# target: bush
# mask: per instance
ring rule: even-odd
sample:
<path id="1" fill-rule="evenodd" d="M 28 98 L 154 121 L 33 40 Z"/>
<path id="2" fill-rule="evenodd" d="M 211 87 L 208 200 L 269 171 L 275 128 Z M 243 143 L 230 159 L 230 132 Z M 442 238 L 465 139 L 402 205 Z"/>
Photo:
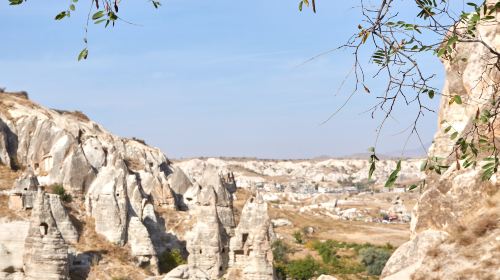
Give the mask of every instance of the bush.
<path id="1" fill-rule="evenodd" d="M 285 264 L 283 263 L 274 263 L 273 265 L 274 267 L 276 279 L 281 280 L 286 280 L 287 278 L 287 268 Z"/>
<path id="2" fill-rule="evenodd" d="M 181 252 L 177 249 L 171 250 L 173 251 L 167 250 L 159 256 L 159 267 L 160 273 L 166 273 L 178 266 L 186 263 L 186 261 L 182 256 Z"/>
<path id="3" fill-rule="evenodd" d="M 287 254 L 290 253 L 290 249 L 288 245 L 284 242 L 282 240 L 278 240 L 274 242 L 273 241 L 272 246 L 273 258 L 275 262 L 286 262 L 288 259 Z"/>
<path id="4" fill-rule="evenodd" d="M 367 247 L 369 248 L 364 248 L 359 251 L 360 259 L 361 263 L 366 267 L 368 272 L 373 275 L 380 275 L 384 267 L 390 256 L 390 254 L 387 250 L 371 247 Z"/>
<path id="5" fill-rule="evenodd" d="M 312 278 L 317 275 L 320 269 L 320 265 L 309 255 L 304 259 L 291 261 L 286 268 L 287 276 L 292 279 L 297 280 L 307 280 Z"/>
<path id="6" fill-rule="evenodd" d="M 64 187 L 61 185 L 57 184 L 52 186 L 52 192 L 55 194 L 59 195 L 60 199 L 64 202 L 70 202 L 72 201 L 72 197 L 71 195 L 66 193 Z"/>
<path id="7" fill-rule="evenodd" d="M 296 231 L 293 233 L 293 237 L 295 238 L 296 243 L 301 244 L 305 243 L 304 242 L 303 235 L 300 231 Z"/>
<path id="8" fill-rule="evenodd" d="M 334 248 L 333 243 L 331 240 L 327 240 L 329 241 L 322 242 L 316 241 L 313 243 L 313 247 L 318 253 L 321 257 L 324 263 L 327 264 L 331 264 L 337 262 L 338 262 L 337 254 L 337 250 Z"/>

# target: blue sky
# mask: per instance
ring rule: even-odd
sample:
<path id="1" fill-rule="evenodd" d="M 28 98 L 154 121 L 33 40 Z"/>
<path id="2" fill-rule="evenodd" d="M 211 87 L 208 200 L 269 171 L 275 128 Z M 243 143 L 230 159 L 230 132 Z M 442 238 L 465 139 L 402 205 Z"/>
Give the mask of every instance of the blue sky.
<path id="1" fill-rule="evenodd" d="M 379 119 L 372 120 L 369 114 L 361 114 L 375 102 L 373 96 L 361 94 L 353 98 L 348 106 L 327 124 L 319 125 L 347 99 L 348 89 L 336 94 L 337 88 L 352 66 L 352 55 L 347 51 L 339 51 L 302 64 L 311 57 L 342 44 L 358 28 L 359 10 L 353 7 L 357 1 L 323 1 L 318 4 L 318 13 L 314 15 L 309 11 L 299 12 L 296 1 L 231 1 L 173 0 L 164 2 L 157 11 L 146 1 L 122 2 L 121 17 L 140 25 L 119 24 L 112 30 L 91 24 L 89 32 L 89 60 L 77 63 L 76 56 L 83 46 L 82 37 L 88 5 L 87 1 L 79 3 L 71 18 L 58 23 L 52 19 L 67 4 L 31 1 L 19 7 L 9 7 L 6 0 L 0 4 L 0 21 L 2 41 L 0 45 L 0 85 L 12 90 L 27 90 L 32 99 L 48 107 L 71 110 L 81 110 L 112 132 L 121 136 L 143 138 L 149 144 L 159 147 L 170 157 L 216 156 L 252 156 L 266 158 L 307 158 L 322 155 L 345 155 L 364 152 L 374 144 Z M 401 107 L 382 133 L 377 148 L 381 153 L 402 150 L 407 134 L 397 134 L 409 125 L 413 114 Z M 429 144 L 436 129 L 437 115 L 428 113 L 419 126 L 424 142 Z M 424 63 L 424 68 L 439 73 L 435 83 L 439 88 L 443 82 L 442 67 L 436 58 Z M 373 91 L 380 89 L 384 81 L 377 78 L 368 82 Z M 408 145 L 409 150 L 419 146 L 414 138 Z M 436 109 L 438 100 L 429 103 Z"/>

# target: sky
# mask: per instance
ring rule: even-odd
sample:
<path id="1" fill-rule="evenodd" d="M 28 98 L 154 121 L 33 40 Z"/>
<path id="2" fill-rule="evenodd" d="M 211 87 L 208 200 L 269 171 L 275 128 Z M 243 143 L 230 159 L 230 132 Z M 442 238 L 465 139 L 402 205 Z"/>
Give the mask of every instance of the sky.
<path id="1" fill-rule="evenodd" d="M 26 90 L 32 100 L 51 108 L 81 111 L 113 133 L 125 137 L 137 137 L 160 149 L 171 158 L 207 156 L 238 156 L 268 158 L 309 158 L 326 155 L 341 156 L 366 152 L 368 147 L 374 146 L 381 117 L 373 118 L 365 112 L 375 101 L 374 94 L 357 94 L 342 111 L 325 124 L 321 124 L 345 101 L 350 92 L 350 84 L 338 92 L 339 85 L 352 67 L 353 57 L 350 51 L 338 51 L 307 61 L 312 57 L 343 44 L 357 29 L 360 17 L 357 1 L 318 1 L 318 14 L 313 14 L 310 10 L 298 11 L 298 1 L 235 1 L 171 0 L 162 2 L 161 8 L 156 11 L 148 1 L 123 1 L 119 15 L 135 25 L 120 22 L 114 29 L 89 24 L 89 59 L 78 63 L 76 58 L 83 45 L 84 28 L 88 9 L 88 1 L 80 1 L 72 17 L 56 22 L 53 17 L 67 6 L 61 1 L 29 1 L 22 6 L 10 7 L 5 0 L 0 3 L 0 85 L 10 90 Z M 394 153 L 405 149 L 414 150 L 420 146 L 414 137 L 405 145 L 408 133 L 401 133 L 413 119 L 414 113 L 401 105 L 382 131 L 376 145 L 378 153 Z M 423 142 L 428 146 L 436 130 L 437 114 L 426 114 L 418 125 Z M 434 84 L 440 88 L 443 83 L 443 66 L 434 58 L 423 62 L 424 69 L 438 73 Z M 372 91 L 380 91 L 385 80 L 378 78 L 367 81 Z M 439 99 L 427 101 L 431 108 L 437 109 Z"/>

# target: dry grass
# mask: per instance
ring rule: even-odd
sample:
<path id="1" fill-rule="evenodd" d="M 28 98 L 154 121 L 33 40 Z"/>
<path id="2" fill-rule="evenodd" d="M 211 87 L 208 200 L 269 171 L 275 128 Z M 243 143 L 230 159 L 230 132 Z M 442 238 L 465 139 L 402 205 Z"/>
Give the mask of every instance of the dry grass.
<path id="1" fill-rule="evenodd" d="M 75 111 L 70 111 L 54 109 L 53 110 L 62 115 L 67 115 L 75 117 L 78 120 L 83 122 L 87 122 L 90 121 L 90 118 L 82 112 L 77 110 Z"/>
<path id="2" fill-rule="evenodd" d="M 110 243 L 102 236 L 95 231 L 95 223 L 93 218 L 86 216 L 82 202 L 75 201 L 65 204 L 69 213 L 70 218 L 77 229 L 80 237 L 77 244 L 73 246 L 80 252 L 84 252 L 91 253 L 97 256 L 99 260 L 93 264 L 89 272 L 82 273 L 81 271 L 75 272 L 71 275 L 72 279 L 83 279 L 94 280 L 117 279 L 125 277 L 132 280 L 144 279 L 152 274 L 145 269 L 140 268 L 133 265 L 134 261 L 128 246 L 121 246 Z"/>
<path id="3" fill-rule="evenodd" d="M 15 181 L 20 175 L 20 173 L 12 170 L 8 167 L 6 165 L 0 164 L 0 190 L 6 190 L 11 189 Z"/>
<path id="4" fill-rule="evenodd" d="M 130 158 L 125 158 L 124 161 L 126 165 L 129 170 L 139 170 L 144 169 L 144 164 L 140 161 L 138 159 Z"/>
<path id="5" fill-rule="evenodd" d="M 459 245 L 463 246 L 467 246 L 472 244 L 476 242 L 478 238 L 481 238 L 489 232 L 498 228 L 499 220 L 499 215 L 494 212 L 490 213 L 486 213 L 482 215 L 473 222 L 468 227 L 462 224 L 459 224 L 451 228 L 450 233 L 451 235 L 450 242 L 455 242 Z"/>

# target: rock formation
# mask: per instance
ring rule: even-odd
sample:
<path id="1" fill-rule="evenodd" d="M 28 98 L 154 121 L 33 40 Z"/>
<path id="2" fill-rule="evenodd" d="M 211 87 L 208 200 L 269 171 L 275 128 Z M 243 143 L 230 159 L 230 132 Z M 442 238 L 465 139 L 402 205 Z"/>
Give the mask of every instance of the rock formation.
<path id="1" fill-rule="evenodd" d="M 235 189 L 234 182 L 227 182 L 222 175 L 221 176 L 213 166 L 207 166 L 204 171 L 201 179 L 190 187 L 184 194 L 184 200 L 188 208 L 193 208 L 200 204 L 206 204 L 211 197 L 212 196 L 211 191 L 215 191 L 215 203 L 219 219 L 226 230 L 228 234 L 232 235 L 232 231 L 236 225 L 235 223 L 233 209 L 233 201 L 231 189 Z"/>
<path id="2" fill-rule="evenodd" d="M 498 174 L 493 175 L 490 181 L 482 181 L 481 176 L 482 172 L 481 168 L 465 168 L 457 169 L 456 159 L 450 156 L 455 142 L 444 129 L 450 125 L 459 133 L 458 138 L 462 137 L 472 125 L 477 112 L 482 112 L 491 102 L 499 97 L 497 85 L 500 81 L 500 72 L 496 67 L 497 57 L 491 53 L 487 47 L 479 43 L 461 42 L 456 44 L 452 59 L 443 61 L 446 71 L 446 81 L 443 91 L 439 116 L 439 126 L 430 153 L 431 157 L 439 157 L 444 159 L 443 165 L 450 165 L 447 171 L 440 175 L 428 173 L 427 186 L 412 213 L 411 232 L 412 239 L 397 250 L 391 257 L 381 275 L 387 279 L 500 279 L 500 241 L 498 237 L 500 233 L 500 198 L 498 192 Z M 476 35 L 495 50 L 500 49 L 499 31 L 499 15 L 497 11 L 494 18 L 478 25 Z M 449 104 L 448 96 L 460 95 L 464 105 Z M 488 5 L 494 5 L 497 1 L 486 1 Z M 464 29 L 463 25 L 457 25 L 458 30 Z M 485 135 L 492 132 L 484 131 Z"/>
<path id="3" fill-rule="evenodd" d="M 54 218 L 51 208 L 51 196 L 56 196 L 39 192 L 37 196 L 30 221 L 30 224 L 25 243 L 24 261 L 24 271 L 26 279 L 38 279 L 57 280 L 68 279 L 69 275 L 68 250 L 68 246 L 63 237 Z"/>
<path id="4" fill-rule="evenodd" d="M 219 279 L 224 273 L 227 268 L 229 249 L 229 237 L 225 230 L 224 226 L 219 218 L 216 204 L 217 204 L 216 192 L 211 185 L 202 189 L 200 193 L 197 206 L 194 210 L 196 213 L 197 221 L 191 231 L 186 235 L 187 243 L 187 249 L 189 253 L 188 261 L 190 277 L 199 274 L 201 270 L 209 279 Z"/>
<path id="5" fill-rule="evenodd" d="M 229 268 L 230 266 L 227 279 L 261 280 L 270 280 L 274 279 L 273 266 L 273 256 L 271 246 L 273 237 L 272 232 L 272 226 L 268 215 L 267 204 L 263 201 L 261 196 L 259 194 L 248 199 L 242 211 L 240 222 L 236 228 L 234 237 L 230 240 Z"/>
<path id="6" fill-rule="evenodd" d="M 32 171 L 21 179 L 17 184 L 19 188 L 33 188 L 36 183 L 29 178 L 37 178 L 40 184 L 46 186 L 59 184 L 76 199 L 85 199 L 86 213 L 95 219 L 95 231 L 104 236 L 107 240 L 116 244 L 123 245 L 128 241 L 133 242 L 132 253 L 141 263 L 146 257 L 154 262 L 156 254 L 162 250 L 160 242 L 152 242 L 152 235 L 156 235 L 161 228 L 155 216 L 154 207 L 176 209 L 175 192 L 169 187 L 169 177 L 173 172 L 165 155 L 158 149 L 147 146 L 142 140 L 120 138 L 111 134 L 80 112 L 52 110 L 42 107 L 23 96 L 7 93 L 0 93 L 0 163 L 16 168 L 22 167 Z M 67 242 L 73 242 L 76 236 L 60 224 L 60 230 Z M 57 211 L 61 209 L 54 200 L 52 211 Z M 19 208 L 23 208 L 22 199 L 23 194 L 19 193 Z M 176 185 L 178 193 L 182 192 L 184 187 Z"/>
<path id="7" fill-rule="evenodd" d="M 24 246 L 30 223 L 26 221 L 13 221 L 11 222 L 0 222 L 0 279 L 4 279 L 8 277 L 1 273 L 9 269 L 13 272 L 16 271 L 22 271 L 23 267 L 23 256 L 25 248 Z"/>

